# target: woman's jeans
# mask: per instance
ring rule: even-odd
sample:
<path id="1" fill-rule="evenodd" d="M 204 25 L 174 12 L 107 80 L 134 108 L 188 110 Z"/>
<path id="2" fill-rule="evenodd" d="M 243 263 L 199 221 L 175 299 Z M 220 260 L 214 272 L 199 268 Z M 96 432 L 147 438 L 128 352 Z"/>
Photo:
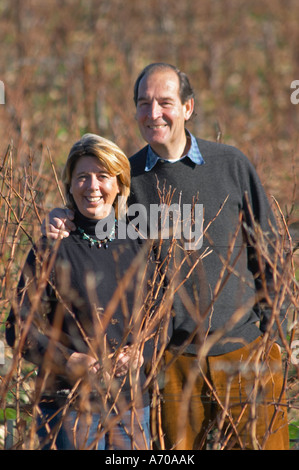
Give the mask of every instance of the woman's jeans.
<path id="1" fill-rule="evenodd" d="M 103 427 L 101 427 L 101 415 L 95 413 L 91 414 L 83 413 L 79 415 L 77 411 L 68 411 L 62 420 L 62 412 L 51 408 L 47 408 L 41 405 L 42 417 L 38 423 L 38 434 L 42 451 L 43 450 L 55 449 L 60 450 L 81 450 L 85 449 L 96 450 L 129 450 L 150 449 L 150 414 L 149 407 L 128 412 L 122 415 L 120 422 L 115 414 L 110 414 Z"/>

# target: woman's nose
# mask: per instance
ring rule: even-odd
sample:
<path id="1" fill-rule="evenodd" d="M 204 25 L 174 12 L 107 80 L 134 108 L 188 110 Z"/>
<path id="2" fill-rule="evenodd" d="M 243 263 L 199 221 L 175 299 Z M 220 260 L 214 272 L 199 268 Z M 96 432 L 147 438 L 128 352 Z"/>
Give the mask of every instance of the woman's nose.
<path id="1" fill-rule="evenodd" d="M 100 186 L 99 181 L 96 175 L 91 175 L 89 179 L 89 189 L 96 190 L 98 190 Z"/>

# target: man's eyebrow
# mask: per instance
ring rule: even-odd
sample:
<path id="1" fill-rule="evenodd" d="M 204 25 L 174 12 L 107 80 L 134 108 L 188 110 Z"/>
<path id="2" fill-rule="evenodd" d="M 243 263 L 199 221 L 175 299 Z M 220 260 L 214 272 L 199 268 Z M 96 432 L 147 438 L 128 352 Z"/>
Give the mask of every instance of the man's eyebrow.
<path id="1" fill-rule="evenodd" d="M 166 95 L 164 96 L 163 96 L 155 98 L 158 101 L 174 101 L 174 98 L 171 96 Z M 140 101 L 146 101 L 151 99 L 150 97 L 146 96 L 141 96 L 137 98 L 137 102 Z"/>
<path id="2" fill-rule="evenodd" d="M 137 101 L 139 101 L 148 100 L 149 98 L 150 97 L 142 96 L 138 96 Z"/>

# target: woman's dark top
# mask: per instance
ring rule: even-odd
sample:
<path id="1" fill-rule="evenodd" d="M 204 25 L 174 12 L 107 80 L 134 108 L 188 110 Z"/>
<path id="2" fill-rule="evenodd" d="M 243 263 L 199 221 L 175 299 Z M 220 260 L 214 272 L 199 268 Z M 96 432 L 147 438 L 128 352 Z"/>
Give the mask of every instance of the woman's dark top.
<path id="1" fill-rule="evenodd" d="M 96 240 L 95 230 L 97 221 L 90 220 L 77 213 L 75 219 L 77 230 L 61 241 L 55 254 L 56 243 L 49 249 L 49 242 L 43 237 L 38 248 L 30 250 L 19 284 L 20 317 L 23 324 L 32 314 L 33 318 L 25 343 L 24 354 L 26 359 L 38 365 L 41 377 L 49 359 L 52 373 L 43 397 L 55 404 L 62 395 L 66 395 L 73 384 L 70 384 L 65 373 L 66 362 L 74 351 L 92 355 L 91 350 L 96 351 L 101 366 L 101 358 L 116 354 L 118 350 L 139 340 L 138 349 L 142 350 L 145 361 L 136 376 L 115 379 L 110 395 L 121 393 L 121 399 L 131 400 L 132 386 L 139 382 L 141 391 L 146 379 L 145 368 L 153 353 L 154 338 L 144 341 L 142 334 L 145 330 L 146 319 L 153 307 L 146 308 L 151 301 L 145 302 L 145 298 L 148 293 L 148 275 L 143 276 L 147 263 L 141 263 L 138 269 L 134 267 L 141 248 L 139 239 L 119 238 L 119 233 L 126 233 L 125 227 L 117 224 L 115 239 L 100 248 L 90 242 L 89 237 Z M 14 324 L 16 316 L 12 309 L 8 320 L 6 336 L 9 344 L 13 346 L 15 338 Z M 144 392 L 138 403 L 139 407 L 147 406 L 149 402 L 148 392 Z M 35 310 L 34 297 L 41 292 L 41 300 Z M 50 276 L 43 277 L 43 272 L 47 266 Z M 44 287 L 40 285 L 43 278 L 48 279 Z M 55 259 L 51 270 L 50 266 L 54 255 Z M 82 235 L 79 230 L 83 230 L 87 237 Z"/>

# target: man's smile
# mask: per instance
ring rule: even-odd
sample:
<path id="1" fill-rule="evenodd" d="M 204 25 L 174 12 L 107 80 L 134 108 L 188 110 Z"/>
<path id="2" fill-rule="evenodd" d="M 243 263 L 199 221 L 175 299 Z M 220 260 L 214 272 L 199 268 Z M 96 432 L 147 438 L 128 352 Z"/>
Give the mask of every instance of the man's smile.
<path id="1" fill-rule="evenodd" d="M 158 125 L 149 125 L 147 126 L 151 129 L 159 129 L 164 128 L 168 125 L 166 124 L 162 124 Z"/>

